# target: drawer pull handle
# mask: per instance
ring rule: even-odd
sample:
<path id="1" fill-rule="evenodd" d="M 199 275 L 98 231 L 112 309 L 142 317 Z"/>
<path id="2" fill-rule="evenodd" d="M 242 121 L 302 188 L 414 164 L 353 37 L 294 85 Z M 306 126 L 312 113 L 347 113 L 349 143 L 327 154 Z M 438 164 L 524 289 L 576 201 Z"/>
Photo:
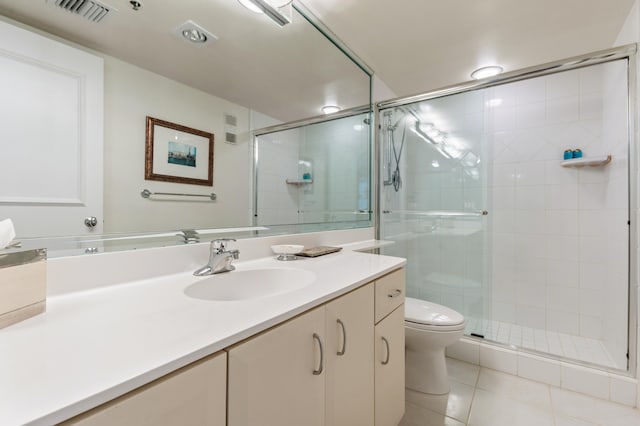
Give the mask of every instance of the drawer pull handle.
<path id="1" fill-rule="evenodd" d="M 389 298 L 394 298 L 400 296 L 402 293 L 403 292 L 399 289 L 397 289 L 390 293 L 388 295 Z"/>
<path id="2" fill-rule="evenodd" d="M 342 344 L 342 349 L 336 352 L 338 356 L 342 356 L 345 354 L 346 350 L 346 340 L 347 342 L 346 329 L 344 323 L 339 319 L 337 319 L 337 324 L 341 326 L 343 339 Z"/>
<path id="3" fill-rule="evenodd" d="M 386 359 L 380 363 L 383 365 L 387 365 L 389 363 L 390 357 L 390 346 L 388 341 L 385 337 L 381 337 L 382 340 L 386 347 Z"/>
<path id="4" fill-rule="evenodd" d="M 318 375 L 322 374 L 323 370 L 324 361 L 323 346 L 322 341 L 319 335 L 315 333 L 313 333 L 313 339 L 318 342 L 319 347 L 320 351 L 320 360 L 319 367 L 317 370 L 313 370 L 313 375 Z"/>

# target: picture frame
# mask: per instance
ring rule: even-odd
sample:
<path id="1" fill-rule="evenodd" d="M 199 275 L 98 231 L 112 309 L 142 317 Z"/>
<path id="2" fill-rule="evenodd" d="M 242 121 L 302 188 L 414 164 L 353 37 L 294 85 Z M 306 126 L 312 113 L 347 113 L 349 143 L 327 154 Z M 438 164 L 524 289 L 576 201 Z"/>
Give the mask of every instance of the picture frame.
<path id="1" fill-rule="evenodd" d="M 209 186 L 213 186 L 214 135 L 211 133 L 152 117 L 146 116 L 145 174 L 145 180 L 153 180 L 176 183 Z"/>

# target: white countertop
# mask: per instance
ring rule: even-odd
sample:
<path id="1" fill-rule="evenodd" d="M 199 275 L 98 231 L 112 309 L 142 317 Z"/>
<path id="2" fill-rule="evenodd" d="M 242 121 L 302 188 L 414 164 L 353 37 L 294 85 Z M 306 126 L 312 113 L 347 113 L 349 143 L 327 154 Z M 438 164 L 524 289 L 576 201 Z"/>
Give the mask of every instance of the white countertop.
<path id="1" fill-rule="evenodd" d="M 183 273 L 55 296 L 47 298 L 47 312 L 0 331 L 0 424 L 4 426 L 27 424 L 54 424 L 99 405 L 205 356 L 218 351 L 344 293 L 404 265 L 405 259 L 346 251 L 321 257 L 290 262 L 277 262 L 273 257 L 235 263 L 237 270 L 271 268 L 301 268 L 317 274 L 316 282 L 299 290 L 275 296 L 238 302 L 219 302 L 200 300 L 186 296 L 183 291 L 188 285 L 202 278 Z"/>

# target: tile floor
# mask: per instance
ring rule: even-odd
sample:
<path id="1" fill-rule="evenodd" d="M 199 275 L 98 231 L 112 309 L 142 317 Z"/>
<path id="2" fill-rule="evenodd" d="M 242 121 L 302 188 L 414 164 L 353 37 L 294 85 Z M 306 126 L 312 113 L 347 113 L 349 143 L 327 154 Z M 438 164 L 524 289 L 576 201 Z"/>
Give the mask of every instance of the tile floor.
<path id="1" fill-rule="evenodd" d="M 467 334 L 474 333 L 483 335 L 487 339 L 501 343 L 552 354 L 612 368 L 626 369 L 626 365 L 618 366 L 605 347 L 602 341 L 595 339 L 572 335 L 563 333 L 531 328 L 505 322 L 484 320 L 468 318 L 465 333 Z"/>
<path id="2" fill-rule="evenodd" d="M 640 410 L 573 392 L 448 358 L 447 362 L 451 386 L 451 391 L 448 395 L 436 396 L 424 394 L 406 389 L 406 413 L 399 426 L 640 426 Z"/>

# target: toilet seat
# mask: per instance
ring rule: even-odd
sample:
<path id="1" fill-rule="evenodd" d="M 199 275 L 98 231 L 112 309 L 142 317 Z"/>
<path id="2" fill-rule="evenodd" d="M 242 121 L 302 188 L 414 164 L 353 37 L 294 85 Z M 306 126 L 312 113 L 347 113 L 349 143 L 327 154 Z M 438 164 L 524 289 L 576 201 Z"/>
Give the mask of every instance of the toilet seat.
<path id="1" fill-rule="evenodd" d="M 459 313 L 454 310 L 444 306 L 423 300 L 407 297 L 405 300 L 405 325 L 409 327 L 422 330 L 439 331 L 455 331 L 464 329 L 465 324 L 464 317 Z"/>

